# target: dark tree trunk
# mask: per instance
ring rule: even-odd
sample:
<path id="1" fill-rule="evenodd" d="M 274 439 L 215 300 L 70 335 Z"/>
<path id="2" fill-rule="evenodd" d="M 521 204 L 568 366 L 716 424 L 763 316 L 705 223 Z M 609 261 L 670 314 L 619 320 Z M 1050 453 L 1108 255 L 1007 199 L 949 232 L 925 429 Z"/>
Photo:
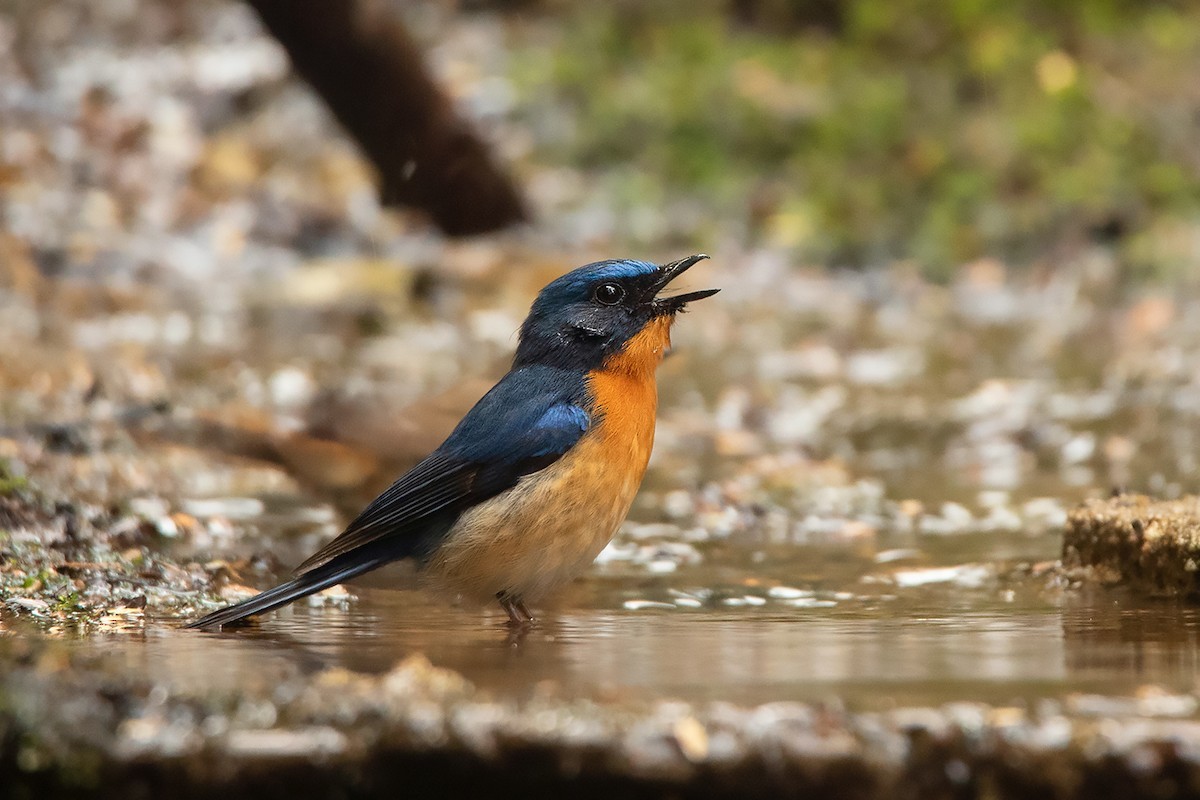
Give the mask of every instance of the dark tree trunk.
<path id="1" fill-rule="evenodd" d="M 379 171 L 381 201 L 388 205 L 405 205 L 424 210 L 442 230 L 451 235 L 467 235 L 495 230 L 526 219 L 525 207 L 514 185 L 494 162 L 484 144 L 454 110 L 425 69 L 418 48 L 399 22 L 378 0 L 247 0 L 288 52 L 295 70 L 318 92 L 341 123 L 357 141 Z"/>

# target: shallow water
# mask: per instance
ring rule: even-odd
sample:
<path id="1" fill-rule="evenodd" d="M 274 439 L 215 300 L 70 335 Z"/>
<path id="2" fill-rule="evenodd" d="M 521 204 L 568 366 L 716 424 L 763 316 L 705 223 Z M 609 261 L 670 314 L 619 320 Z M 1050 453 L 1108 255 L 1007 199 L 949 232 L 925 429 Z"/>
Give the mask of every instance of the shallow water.
<path id="1" fill-rule="evenodd" d="M 407 655 L 423 653 L 436 665 L 451 668 L 498 696 L 526 696 L 535 691 L 636 701 L 660 696 L 753 703 L 787 700 L 838 700 L 852 708 L 873 709 L 971 700 L 1005 704 L 1088 693 L 1130 696 L 1148 684 L 1173 692 L 1195 690 L 1200 672 L 1200 610 L 1183 605 L 1108 595 L 1059 594 L 1037 579 L 978 578 L 979 560 L 957 570 L 972 586 L 948 581 L 904 587 L 894 584 L 896 570 L 825 548 L 823 554 L 841 567 L 815 567 L 825 578 L 818 586 L 779 586 L 762 573 L 735 580 L 737 557 L 726 558 L 726 568 L 700 567 L 653 578 L 598 574 L 578 585 L 525 636 L 511 635 L 499 610 L 459 608 L 423 590 L 354 586 L 358 600 L 343 606 L 294 606 L 246 628 L 217 634 L 177 630 L 173 624 L 150 624 L 143 634 L 82 639 L 72 646 L 98 655 L 115 670 L 135 670 L 158 681 L 202 691 L 270 684 L 286 675 L 335 667 L 370 673 L 386 671 Z M 1021 538 L 977 540 L 972 555 L 1020 550 Z M 1023 540 L 1028 558 L 1041 558 L 1052 543 L 1040 538 Z M 945 578 L 942 573 L 912 571 L 909 580 Z M 795 574 L 795 565 L 773 564 L 772 569 Z"/>

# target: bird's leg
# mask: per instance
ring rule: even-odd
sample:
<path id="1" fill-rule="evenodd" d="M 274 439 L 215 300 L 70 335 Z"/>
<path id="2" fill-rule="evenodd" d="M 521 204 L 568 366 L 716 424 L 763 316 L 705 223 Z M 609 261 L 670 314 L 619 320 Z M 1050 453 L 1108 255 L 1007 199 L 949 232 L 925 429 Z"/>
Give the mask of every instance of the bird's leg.
<path id="1" fill-rule="evenodd" d="M 497 593 L 496 598 L 509 617 L 509 623 L 511 627 L 523 628 L 532 625 L 534 619 L 524 604 L 519 598 L 502 591 Z"/>
<path id="2" fill-rule="evenodd" d="M 508 615 L 509 619 L 510 626 L 518 626 L 523 623 L 523 619 L 514 602 L 502 592 L 497 594 L 497 598 L 501 606 Z"/>

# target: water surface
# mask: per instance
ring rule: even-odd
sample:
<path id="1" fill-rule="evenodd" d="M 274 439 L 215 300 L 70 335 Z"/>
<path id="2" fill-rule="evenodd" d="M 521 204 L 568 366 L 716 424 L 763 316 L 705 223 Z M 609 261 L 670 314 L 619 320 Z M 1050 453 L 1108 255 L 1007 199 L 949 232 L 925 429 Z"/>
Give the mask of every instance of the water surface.
<path id="1" fill-rule="evenodd" d="M 896 569 L 838 551 L 823 550 L 832 567 L 810 552 L 811 570 L 823 578 L 814 584 L 780 585 L 765 566 L 755 572 L 730 553 L 720 562 L 661 576 L 594 575 L 572 588 L 526 636 L 511 635 L 499 610 L 462 608 L 426 591 L 379 586 L 353 587 L 358 600 L 346 606 L 295 606 L 265 617 L 252 627 L 215 634 L 179 630 L 168 624 L 151 624 L 143 635 L 80 640 L 73 646 L 102 653 L 112 664 L 193 689 L 227 689 L 332 667 L 378 674 L 410 654 L 423 653 L 436 665 L 450 668 L 501 697 L 551 690 L 567 695 L 638 700 L 666 696 L 695 700 L 720 699 L 742 703 L 839 700 L 854 708 L 876 709 L 967 700 L 1005 704 L 1084 693 L 1131 695 L 1149 683 L 1171 691 L 1194 691 L 1200 671 L 1200 611 L 1182 604 L 1134 599 L 1118 594 L 1058 592 L 1043 578 L 980 577 L 988 562 L 972 562 L 959 568 L 963 579 L 912 586 L 895 585 Z M 1020 540 L 976 540 L 975 555 L 1020 549 Z M 1025 540 L 1030 557 L 1044 555 L 1046 539 Z M 796 564 L 773 564 L 775 571 L 796 575 Z"/>

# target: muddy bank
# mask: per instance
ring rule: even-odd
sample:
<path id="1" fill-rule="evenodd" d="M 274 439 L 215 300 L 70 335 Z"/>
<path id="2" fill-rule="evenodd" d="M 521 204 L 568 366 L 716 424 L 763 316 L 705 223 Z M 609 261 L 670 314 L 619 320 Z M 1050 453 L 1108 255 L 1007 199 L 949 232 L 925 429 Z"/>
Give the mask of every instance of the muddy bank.
<path id="1" fill-rule="evenodd" d="M 864 715 L 786 701 L 754 707 L 662 701 L 639 705 L 563 699 L 544 691 L 522 701 L 495 699 L 452 671 L 434 668 L 422 657 L 409 658 L 381 676 L 369 677 L 337 669 L 255 687 L 235 695 L 190 693 L 107 671 L 102 658 L 73 659 L 52 648 L 5 643 L 17 665 L 0 678 L 0 760 L 11 796 L 132 797 L 169 793 L 173 797 L 283 797 L 288 795 L 381 797 L 421 788 L 540 796 L 569 790 L 573 796 L 623 796 L 907 798 L 1164 797 L 1200 783 L 1200 759 L 1186 743 L 1200 736 L 1195 697 L 1151 693 L 1128 699 L 1074 697 L 1028 709 L 965 704 Z"/>
<path id="2" fill-rule="evenodd" d="M 149 520 L 111 509 L 64 502 L 52 503 L 26 489 L 0 494 L 0 606 L 5 612 L 31 617 L 43 630 L 53 633 L 123 630 L 142 626 L 147 611 L 164 617 L 192 614 L 205 591 L 212 589 L 212 577 L 223 569 L 214 563 L 211 573 L 196 563 L 177 564 L 163 552 L 163 543 L 179 522 L 164 514 L 157 526 Z M 8 628 L 0 622 L 0 632 Z"/>

